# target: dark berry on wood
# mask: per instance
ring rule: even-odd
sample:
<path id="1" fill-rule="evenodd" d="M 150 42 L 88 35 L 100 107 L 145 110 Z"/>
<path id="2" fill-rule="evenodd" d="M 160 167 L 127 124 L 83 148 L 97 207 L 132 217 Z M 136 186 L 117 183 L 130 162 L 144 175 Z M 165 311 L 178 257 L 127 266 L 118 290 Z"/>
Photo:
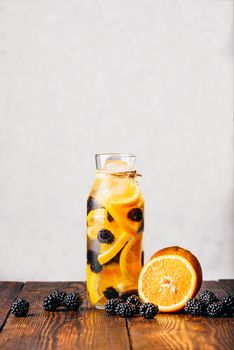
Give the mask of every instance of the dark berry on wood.
<path id="1" fill-rule="evenodd" d="M 23 317 L 27 315 L 29 311 L 29 305 L 28 301 L 27 301 L 23 299 L 19 299 L 13 302 L 11 309 L 11 313 L 17 317 Z"/>

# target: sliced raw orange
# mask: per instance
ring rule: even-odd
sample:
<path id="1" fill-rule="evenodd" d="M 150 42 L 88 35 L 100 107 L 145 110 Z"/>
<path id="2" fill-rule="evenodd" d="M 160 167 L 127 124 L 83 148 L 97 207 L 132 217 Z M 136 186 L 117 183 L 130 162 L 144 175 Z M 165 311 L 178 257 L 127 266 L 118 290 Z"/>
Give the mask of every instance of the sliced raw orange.
<path id="1" fill-rule="evenodd" d="M 96 195 L 96 199 L 97 199 L 99 203 L 106 207 L 107 202 L 117 206 L 129 206 L 133 205 L 139 201 L 140 192 L 137 183 L 134 179 L 130 178 L 124 178 L 112 176 L 107 178 L 103 178 L 100 185 L 99 190 Z"/>
<path id="2" fill-rule="evenodd" d="M 139 222 L 133 221 L 128 218 L 128 214 L 130 210 L 136 208 L 141 208 L 143 212 L 144 210 L 143 206 L 142 201 L 140 202 L 135 204 L 135 206 L 129 207 L 119 206 L 115 206 L 108 202 L 106 205 L 106 207 L 111 215 L 122 228 L 124 230 L 130 234 L 131 236 L 135 237 L 142 224 L 142 221 Z"/>
<path id="3" fill-rule="evenodd" d="M 158 305 L 161 312 L 174 312 L 182 309 L 188 299 L 192 298 L 197 294 L 202 282 L 202 271 L 200 263 L 194 255 L 189 251 L 179 247 L 169 247 L 156 252 L 143 268 L 138 281 L 138 289 L 141 299 L 145 302 L 150 302 Z"/>
<path id="4" fill-rule="evenodd" d="M 113 245 L 106 251 L 98 255 L 98 260 L 101 265 L 105 264 L 106 263 L 110 260 L 121 250 L 128 240 L 129 238 L 129 234 L 126 233 L 122 233 Z"/>
<path id="5" fill-rule="evenodd" d="M 131 238 L 124 248 L 123 249 L 120 256 L 120 263 L 119 261 L 121 271 L 124 276 L 129 280 L 135 282 L 133 281 L 137 281 L 141 270 L 141 243 L 142 235 L 139 235 L 139 236 L 135 238 Z"/>
<path id="6" fill-rule="evenodd" d="M 87 222 L 88 226 L 91 226 L 95 224 L 95 225 L 100 224 L 101 228 L 103 225 L 103 223 L 107 215 L 106 210 L 103 208 L 97 208 L 99 209 L 91 210 L 89 213 L 87 217 Z"/>
<path id="7" fill-rule="evenodd" d="M 108 213 L 106 209 L 102 208 L 97 208 L 99 209 L 91 210 L 89 213 L 87 217 L 87 232 L 88 236 L 91 240 L 96 239 L 98 234 L 99 230 L 103 229 L 107 229 L 111 231 L 117 239 L 119 236 L 123 231 L 114 219 L 111 223 L 108 219 Z"/>
<path id="8" fill-rule="evenodd" d="M 118 264 L 110 264 L 112 265 L 105 266 L 103 270 L 99 273 L 92 272 L 89 265 L 87 265 L 87 288 L 89 295 L 90 300 L 94 305 L 98 302 L 103 298 L 103 291 L 107 288 L 111 286 L 115 288 L 120 292 L 123 292 L 127 288 L 133 288 L 134 286 L 133 284 L 124 278 L 121 272 Z"/>

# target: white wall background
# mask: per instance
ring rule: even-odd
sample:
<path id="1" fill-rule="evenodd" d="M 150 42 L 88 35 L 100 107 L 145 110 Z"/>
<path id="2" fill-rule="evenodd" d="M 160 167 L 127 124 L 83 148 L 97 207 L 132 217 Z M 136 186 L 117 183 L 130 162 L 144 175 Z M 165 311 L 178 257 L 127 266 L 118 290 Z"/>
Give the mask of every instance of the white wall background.
<path id="1" fill-rule="evenodd" d="M 147 259 L 154 251 L 168 245 L 180 245 L 193 251 L 201 261 L 206 279 L 233 277 L 233 181 L 232 55 L 232 0 L 129 0 L 125 1 L 105 0 L 0 0 L 0 280 L 76 280 L 85 278 L 85 220 L 86 198 L 94 178 L 94 154 L 98 152 L 131 152 L 137 155 L 139 171 L 144 175 L 141 181 L 146 201 L 146 217 L 145 250 Z"/>

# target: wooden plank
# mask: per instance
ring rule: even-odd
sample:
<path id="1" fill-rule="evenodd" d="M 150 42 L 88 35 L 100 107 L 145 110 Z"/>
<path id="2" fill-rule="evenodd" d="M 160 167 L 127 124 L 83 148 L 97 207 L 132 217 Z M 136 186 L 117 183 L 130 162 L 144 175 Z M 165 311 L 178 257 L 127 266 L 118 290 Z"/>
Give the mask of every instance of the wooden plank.
<path id="1" fill-rule="evenodd" d="M 195 317 L 187 315 L 188 316 L 183 316 L 187 319 L 188 329 L 192 343 L 195 349 L 203 349 L 201 348 L 210 349 L 225 349 L 229 350 L 233 349 L 234 339 L 234 319 L 226 317 L 222 318 L 200 317 Z M 207 290 L 211 290 L 219 299 L 229 294 L 220 286 L 218 281 L 204 281 L 201 288 L 200 292 Z"/>
<path id="2" fill-rule="evenodd" d="M 229 294 L 234 295 L 234 280 L 228 279 L 222 279 L 220 280 L 219 281 L 219 285 Z"/>
<path id="3" fill-rule="evenodd" d="M 221 298 L 228 295 L 228 294 L 221 286 L 218 282 L 219 281 L 203 281 L 201 288 L 199 292 L 199 294 L 205 290 L 210 290 L 219 298 Z"/>
<path id="4" fill-rule="evenodd" d="M 112 349 L 121 350 L 130 348 L 126 324 L 125 320 L 120 318 L 110 316 L 103 311 L 90 308 L 86 299 L 86 291 L 85 284 L 81 282 L 27 282 L 21 292 L 20 297 L 27 299 L 30 303 L 30 313 L 28 317 L 20 318 L 15 318 L 12 314 L 8 318 L 0 338 L 0 348 L 6 350 L 46 349 L 48 350 L 57 349 L 62 350 L 91 349 L 99 350 Z M 67 292 L 77 290 L 85 300 L 80 312 L 65 311 L 53 312 L 48 312 L 44 311 L 42 305 L 43 299 L 50 291 L 56 289 L 61 289 Z"/>
<path id="5" fill-rule="evenodd" d="M 145 320 L 139 317 L 132 319 L 128 319 L 127 323 L 132 347 L 135 350 L 154 349 L 194 349 L 225 349 L 229 350 L 233 349 L 234 339 L 234 319 L 230 318 L 219 318 L 197 317 L 180 314 L 158 314 L 154 320 Z M 228 294 L 219 286 L 218 282 L 211 281 L 209 282 L 204 282 L 200 291 L 207 289 L 212 290 L 218 297 L 222 297 Z"/>
<path id="6" fill-rule="evenodd" d="M 11 306 L 13 302 L 17 297 L 23 285 L 23 283 L 19 282 L 0 282 L 0 332 L 5 322 L 10 310 Z"/>

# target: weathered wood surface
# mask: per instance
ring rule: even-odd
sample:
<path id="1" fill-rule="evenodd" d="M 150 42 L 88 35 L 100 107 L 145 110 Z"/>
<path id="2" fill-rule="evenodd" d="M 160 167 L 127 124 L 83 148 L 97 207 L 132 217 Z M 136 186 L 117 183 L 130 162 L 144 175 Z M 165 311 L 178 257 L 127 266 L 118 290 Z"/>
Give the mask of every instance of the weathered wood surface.
<path id="1" fill-rule="evenodd" d="M 23 283 L 19 282 L 0 282 L 0 332 L 9 314 L 10 308 L 13 302 L 19 293 L 22 287 L 23 287 Z"/>
<path id="2" fill-rule="evenodd" d="M 0 337 L 0 349 L 18 350 L 23 349 L 68 349 L 129 349 L 129 340 L 125 320 L 120 318 L 113 318 L 100 310 L 96 310 L 89 307 L 87 302 L 85 284 L 81 282 L 53 282 L 49 283 L 31 282 L 26 282 L 18 297 L 28 300 L 30 303 L 30 313 L 27 317 L 17 318 L 10 314 Z M 61 289 L 67 292 L 77 290 L 85 301 L 79 312 L 66 311 L 52 312 L 48 312 L 44 311 L 42 305 L 44 297 L 51 291 L 57 289 Z"/>
<path id="3" fill-rule="evenodd" d="M 141 318 L 129 319 L 128 324 L 130 339 L 133 350 L 154 349 L 178 349 L 201 349 L 208 350 L 225 349 L 229 350 L 234 349 L 234 318 L 219 318 L 197 317 L 181 314 L 160 314 L 153 320 L 145 320 Z M 218 283 L 219 282 L 209 281 L 207 282 L 203 282 L 201 290 L 202 291 L 206 289 L 211 290 L 220 298 L 228 294 Z"/>
<path id="4" fill-rule="evenodd" d="M 92 309 L 87 302 L 85 284 L 81 282 L 28 282 L 24 284 L 17 282 L 0 282 L 0 323 L 1 327 L 0 338 L 0 350 L 24 350 L 28 349 L 51 350 L 81 350 L 85 349 L 100 350 L 119 350 L 186 349 L 203 349 L 211 350 L 221 349 L 234 350 L 234 318 L 219 318 L 197 317 L 181 314 L 160 314 L 153 320 L 145 320 L 139 317 L 127 320 L 114 316 L 110 316 L 100 310 Z M 60 289 L 67 292 L 76 290 L 82 295 L 84 302 L 79 312 L 64 311 L 52 312 L 44 311 L 42 305 L 43 299 L 51 290 Z M 219 298 L 229 294 L 234 294 L 234 285 L 233 280 L 222 280 L 218 282 L 214 281 L 203 282 L 201 291 L 207 289 L 214 291 Z M 17 318 L 9 313 L 11 304 L 15 298 L 24 298 L 30 302 L 30 312 L 27 317 Z"/>

